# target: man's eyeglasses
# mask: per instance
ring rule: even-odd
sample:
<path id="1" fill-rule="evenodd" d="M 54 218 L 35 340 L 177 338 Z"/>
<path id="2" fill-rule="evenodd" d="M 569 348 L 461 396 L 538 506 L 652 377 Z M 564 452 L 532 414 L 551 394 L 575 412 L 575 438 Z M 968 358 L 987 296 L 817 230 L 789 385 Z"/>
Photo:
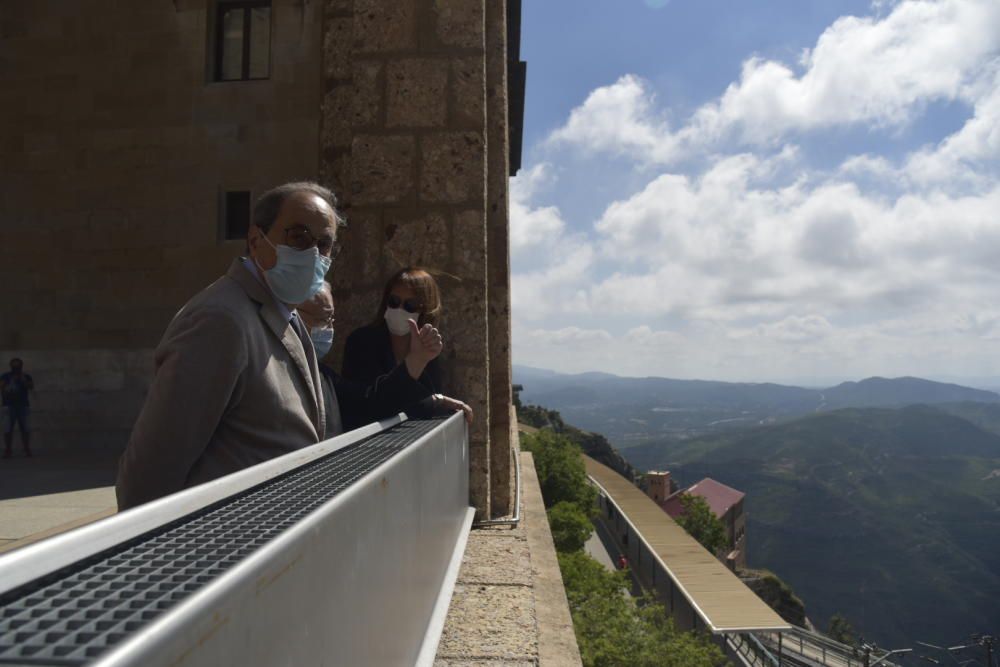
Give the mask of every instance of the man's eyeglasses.
<path id="1" fill-rule="evenodd" d="M 390 308 L 397 308 L 402 307 L 407 312 L 413 314 L 421 312 L 421 305 L 414 299 L 409 299 L 403 300 L 398 296 L 394 294 L 390 294 L 387 299 L 387 306 Z"/>
<path id="2" fill-rule="evenodd" d="M 315 238 L 307 227 L 301 225 L 297 225 L 285 229 L 285 245 L 300 250 L 308 250 L 314 246 L 317 247 L 319 253 L 332 259 L 338 255 L 342 246 L 331 237 L 327 237 Z"/>

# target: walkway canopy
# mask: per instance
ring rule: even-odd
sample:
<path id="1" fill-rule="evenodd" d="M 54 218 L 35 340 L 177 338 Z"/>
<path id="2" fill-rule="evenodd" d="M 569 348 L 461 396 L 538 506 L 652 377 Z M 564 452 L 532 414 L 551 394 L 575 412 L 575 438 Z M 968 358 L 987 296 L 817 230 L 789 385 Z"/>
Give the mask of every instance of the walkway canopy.
<path id="1" fill-rule="evenodd" d="M 703 622 L 714 633 L 789 630 L 791 626 L 749 589 L 739 578 L 703 547 L 661 509 L 652 499 L 615 471 L 584 455 L 587 472 L 590 478 L 626 519 Z"/>

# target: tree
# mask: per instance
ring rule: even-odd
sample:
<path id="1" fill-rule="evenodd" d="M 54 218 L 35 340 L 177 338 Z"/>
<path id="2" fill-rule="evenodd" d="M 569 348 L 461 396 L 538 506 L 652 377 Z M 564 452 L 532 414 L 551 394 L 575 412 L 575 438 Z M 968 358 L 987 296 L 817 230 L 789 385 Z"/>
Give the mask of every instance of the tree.
<path id="1" fill-rule="evenodd" d="M 594 512 L 594 505 L 596 498 L 596 490 L 589 484 L 580 448 L 567 438 L 544 428 L 534 434 L 525 434 L 522 440 L 522 447 L 533 454 L 535 468 L 537 472 L 545 506 L 550 508 L 561 502 L 570 502 L 576 504 L 580 510 L 589 516 Z"/>
<path id="2" fill-rule="evenodd" d="M 520 410 L 522 408 L 522 404 L 520 400 L 520 392 L 523 391 L 523 385 L 517 384 L 512 384 L 512 398 L 513 404 L 516 410 Z"/>
<path id="3" fill-rule="evenodd" d="M 711 509 L 706 500 L 699 496 L 685 493 L 680 497 L 683 513 L 676 520 L 684 529 L 710 552 L 716 554 L 728 546 L 728 542 L 724 525 Z"/>
<path id="4" fill-rule="evenodd" d="M 712 667 L 725 664 L 725 658 L 720 649 L 702 634 L 678 632 L 660 604 L 645 597 L 637 606 L 625 592 L 628 586 L 627 575 L 623 572 L 611 572 L 581 551 L 570 553 L 559 553 L 558 557 L 583 664 L 587 667 Z"/>
<path id="5" fill-rule="evenodd" d="M 567 553 L 582 549 L 593 530 L 593 526 L 587 514 L 581 511 L 575 503 L 563 501 L 558 503 L 548 511 L 548 517 L 554 542 L 557 551 Z"/>
<path id="6" fill-rule="evenodd" d="M 838 613 L 833 615 L 830 620 L 827 634 L 831 638 L 841 643 L 851 646 L 856 646 L 857 642 L 854 629 L 848 620 L 842 615 Z"/>

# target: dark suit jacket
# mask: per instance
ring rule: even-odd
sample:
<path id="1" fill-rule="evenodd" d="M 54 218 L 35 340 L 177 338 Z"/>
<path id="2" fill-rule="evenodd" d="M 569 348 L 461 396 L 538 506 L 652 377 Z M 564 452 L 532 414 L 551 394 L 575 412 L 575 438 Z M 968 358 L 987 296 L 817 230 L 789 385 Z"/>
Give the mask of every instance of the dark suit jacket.
<path id="1" fill-rule="evenodd" d="M 319 368 L 312 343 L 299 338 L 270 293 L 237 259 L 225 275 L 190 300 L 174 317 L 155 352 L 155 372 L 150 389 L 119 465 L 116 489 L 120 509 L 125 509 L 325 440 L 327 418 Z"/>
<path id="2" fill-rule="evenodd" d="M 403 363 L 372 384 L 350 381 L 339 375 L 331 368 L 321 363 L 320 370 L 323 377 L 324 397 L 327 402 L 328 428 L 327 438 L 335 435 L 330 417 L 339 407 L 344 431 L 348 431 L 405 411 L 409 417 L 420 418 L 430 417 L 432 413 L 431 394 L 421 383 L 411 378 Z"/>
<path id="3" fill-rule="evenodd" d="M 376 385 L 402 365 L 396 363 L 392 350 L 388 328 L 384 321 L 358 328 L 349 335 L 345 345 L 343 372 L 344 379 L 366 385 Z M 429 393 L 443 393 L 439 359 L 434 359 L 427 366 L 418 380 Z"/>

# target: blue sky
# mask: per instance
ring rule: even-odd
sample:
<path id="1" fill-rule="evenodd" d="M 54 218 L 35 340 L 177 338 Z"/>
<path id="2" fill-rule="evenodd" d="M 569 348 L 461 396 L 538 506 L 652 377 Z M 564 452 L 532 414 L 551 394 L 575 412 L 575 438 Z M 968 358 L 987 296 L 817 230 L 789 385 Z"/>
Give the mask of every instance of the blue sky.
<path id="1" fill-rule="evenodd" d="M 648 0 L 534 0 L 523 5 L 522 51 L 528 70 L 522 171 L 512 182 L 512 244 L 515 362 L 567 371 L 599 370 L 622 374 L 760 381 L 905 375 L 982 377 L 1000 374 L 1000 308 L 995 307 L 1000 258 L 1000 4 L 993 0 L 703 2 Z"/>

